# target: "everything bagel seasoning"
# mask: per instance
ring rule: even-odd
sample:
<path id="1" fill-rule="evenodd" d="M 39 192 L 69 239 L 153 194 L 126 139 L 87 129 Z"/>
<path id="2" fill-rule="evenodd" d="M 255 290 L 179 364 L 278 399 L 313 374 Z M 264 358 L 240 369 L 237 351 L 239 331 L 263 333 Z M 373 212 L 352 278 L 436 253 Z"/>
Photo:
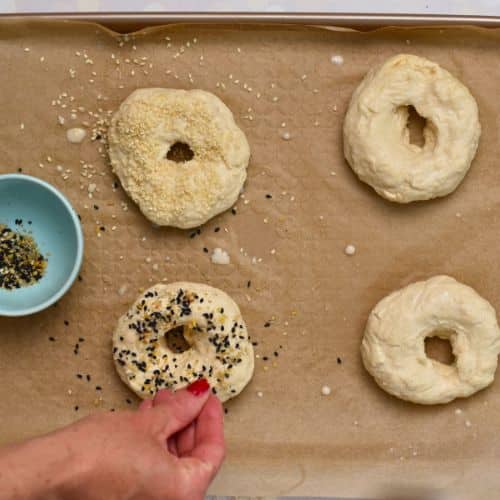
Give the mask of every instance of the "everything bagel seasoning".
<path id="1" fill-rule="evenodd" d="M 47 264 L 47 260 L 40 252 L 36 243 L 33 238 L 29 235 L 14 231 L 8 227 L 0 224 L 0 288 L 2 288 L 10 290 L 32 285 L 39 281 L 43 277 Z"/>

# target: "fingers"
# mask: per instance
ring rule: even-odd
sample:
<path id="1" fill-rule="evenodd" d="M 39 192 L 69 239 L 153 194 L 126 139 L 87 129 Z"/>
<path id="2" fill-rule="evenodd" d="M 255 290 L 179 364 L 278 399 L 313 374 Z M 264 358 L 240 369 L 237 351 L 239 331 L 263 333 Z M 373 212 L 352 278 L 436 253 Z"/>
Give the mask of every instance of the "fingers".
<path id="1" fill-rule="evenodd" d="M 174 454 L 176 456 L 181 457 L 191 451 L 194 446 L 196 422 L 194 420 L 186 427 L 175 434 L 171 435 L 167 440 L 167 447 L 170 453 Z M 153 404 L 157 404 L 162 402 L 167 404 L 170 399 L 170 393 L 158 393 L 158 395 L 154 402 L 150 400 L 151 405 L 147 405 L 147 407 L 153 407 Z M 144 401 L 139 408 L 143 407 Z"/>
<path id="2" fill-rule="evenodd" d="M 210 394 L 208 382 L 204 379 L 200 379 L 187 388 L 174 392 L 166 390 L 159 391 L 154 400 L 153 407 L 150 413 L 152 431 L 159 434 L 157 435 L 162 441 L 186 427 L 194 420 L 198 417 Z"/>
<path id="3" fill-rule="evenodd" d="M 141 402 L 138 408 L 139 410 L 140 411 L 149 409 L 153 407 L 153 400 L 149 399 L 146 399 Z"/>
<path id="4" fill-rule="evenodd" d="M 167 440 L 167 447 L 170 453 L 178 457 L 179 455 L 177 444 L 176 436 L 174 435 L 175 436 L 170 436 Z"/>
<path id="5" fill-rule="evenodd" d="M 209 465 L 209 469 L 211 472 L 211 478 L 213 478 L 223 461 L 225 454 L 225 447 L 223 427 L 223 410 L 222 405 L 216 396 L 211 394 L 200 413 L 197 420 L 194 447 L 189 454 L 190 457 L 196 458 Z"/>
<path id="6" fill-rule="evenodd" d="M 193 449 L 195 445 L 196 429 L 197 424 L 195 420 L 187 427 L 176 434 L 176 441 L 178 453 L 179 458 L 189 454 Z"/>

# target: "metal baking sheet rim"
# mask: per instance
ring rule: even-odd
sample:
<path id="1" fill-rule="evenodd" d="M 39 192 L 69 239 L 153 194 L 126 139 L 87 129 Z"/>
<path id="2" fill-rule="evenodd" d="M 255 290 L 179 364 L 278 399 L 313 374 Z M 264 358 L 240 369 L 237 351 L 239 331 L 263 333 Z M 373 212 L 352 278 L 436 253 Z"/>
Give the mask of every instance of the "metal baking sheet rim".
<path id="1" fill-rule="evenodd" d="M 133 30 L 166 24 L 198 23 L 203 24 L 280 24 L 305 25 L 367 30 L 390 26 L 476 26 L 488 28 L 500 28 L 500 16 L 478 16 L 398 14 L 328 13 L 260 13 L 226 12 L 215 13 L 201 12 L 180 12 L 172 13 L 158 12 L 138 13 L 134 12 L 120 13 L 42 13 L 30 13 L 0 14 L 0 19 L 10 19 L 14 20 L 27 19 L 36 19 L 91 22 L 98 23 L 118 32 L 128 31 L 132 25 Z M 234 497 L 208 496 L 206 500 L 238 500 Z M 297 500 L 306 500 L 306 497 L 293 497 Z M 307 497 L 307 500 L 314 500 L 320 497 Z"/>
<path id="2" fill-rule="evenodd" d="M 374 29 L 386 26 L 476 26 L 494 28 L 500 28 L 500 16 L 429 15 L 409 14 L 374 14 L 352 13 L 256 13 L 234 12 L 155 12 L 141 13 L 133 12 L 121 13 L 42 13 L 6 14 L 0 14 L 0 18 L 9 19 L 35 18 L 39 19 L 95 22 L 117 31 L 135 30 L 146 27 L 164 24 L 194 23 L 227 24 L 241 23 L 250 24 L 287 24 L 325 26 L 345 28 Z"/>

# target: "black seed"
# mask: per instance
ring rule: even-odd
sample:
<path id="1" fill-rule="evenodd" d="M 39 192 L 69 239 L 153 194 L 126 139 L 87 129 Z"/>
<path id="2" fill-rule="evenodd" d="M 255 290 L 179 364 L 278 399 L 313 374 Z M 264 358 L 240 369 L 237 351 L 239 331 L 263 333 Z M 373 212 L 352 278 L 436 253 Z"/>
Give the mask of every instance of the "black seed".
<path id="1" fill-rule="evenodd" d="M 215 234 L 216 233 L 220 231 L 220 227 L 215 227 L 214 230 Z"/>
<path id="2" fill-rule="evenodd" d="M 267 199 L 271 199 L 272 197 L 272 195 L 271 194 L 267 194 L 265 195 Z"/>
<path id="3" fill-rule="evenodd" d="M 56 339 L 54 337 L 50 336 L 49 338 L 49 342 L 50 341 L 54 342 Z"/>
<path id="4" fill-rule="evenodd" d="M 102 387 L 98 385 L 95 387 L 96 392 L 97 391 L 101 391 L 102 389 Z"/>
<path id="5" fill-rule="evenodd" d="M 270 322 L 266 322 L 264 325 L 265 328 L 267 328 L 271 326 L 271 323 Z"/>
<path id="6" fill-rule="evenodd" d="M 204 247 L 203 250 L 204 253 L 208 253 L 209 252 L 208 248 Z"/>
<path id="7" fill-rule="evenodd" d="M 78 411 L 79 410 L 79 406 L 74 406 L 74 411 Z"/>
<path id="8" fill-rule="evenodd" d="M 69 324 L 70 323 L 66 320 L 64 320 L 64 323 L 67 327 Z"/>
<path id="9" fill-rule="evenodd" d="M 340 364 L 338 365 L 342 364 L 342 359 L 339 357 L 337 357 L 337 364 Z"/>

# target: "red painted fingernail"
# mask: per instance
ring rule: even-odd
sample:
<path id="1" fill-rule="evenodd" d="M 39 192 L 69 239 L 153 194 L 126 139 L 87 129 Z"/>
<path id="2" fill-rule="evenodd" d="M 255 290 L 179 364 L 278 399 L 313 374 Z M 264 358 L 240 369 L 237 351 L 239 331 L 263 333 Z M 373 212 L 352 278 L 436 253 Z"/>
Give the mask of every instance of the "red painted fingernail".
<path id="1" fill-rule="evenodd" d="M 205 378 L 203 378 L 191 383 L 188 387 L 187 385 L 187 390 L 191 393 L 196 396 L 200 395 L 204 393 L 210 389 L 210 386 L 208 382 Z"/>

